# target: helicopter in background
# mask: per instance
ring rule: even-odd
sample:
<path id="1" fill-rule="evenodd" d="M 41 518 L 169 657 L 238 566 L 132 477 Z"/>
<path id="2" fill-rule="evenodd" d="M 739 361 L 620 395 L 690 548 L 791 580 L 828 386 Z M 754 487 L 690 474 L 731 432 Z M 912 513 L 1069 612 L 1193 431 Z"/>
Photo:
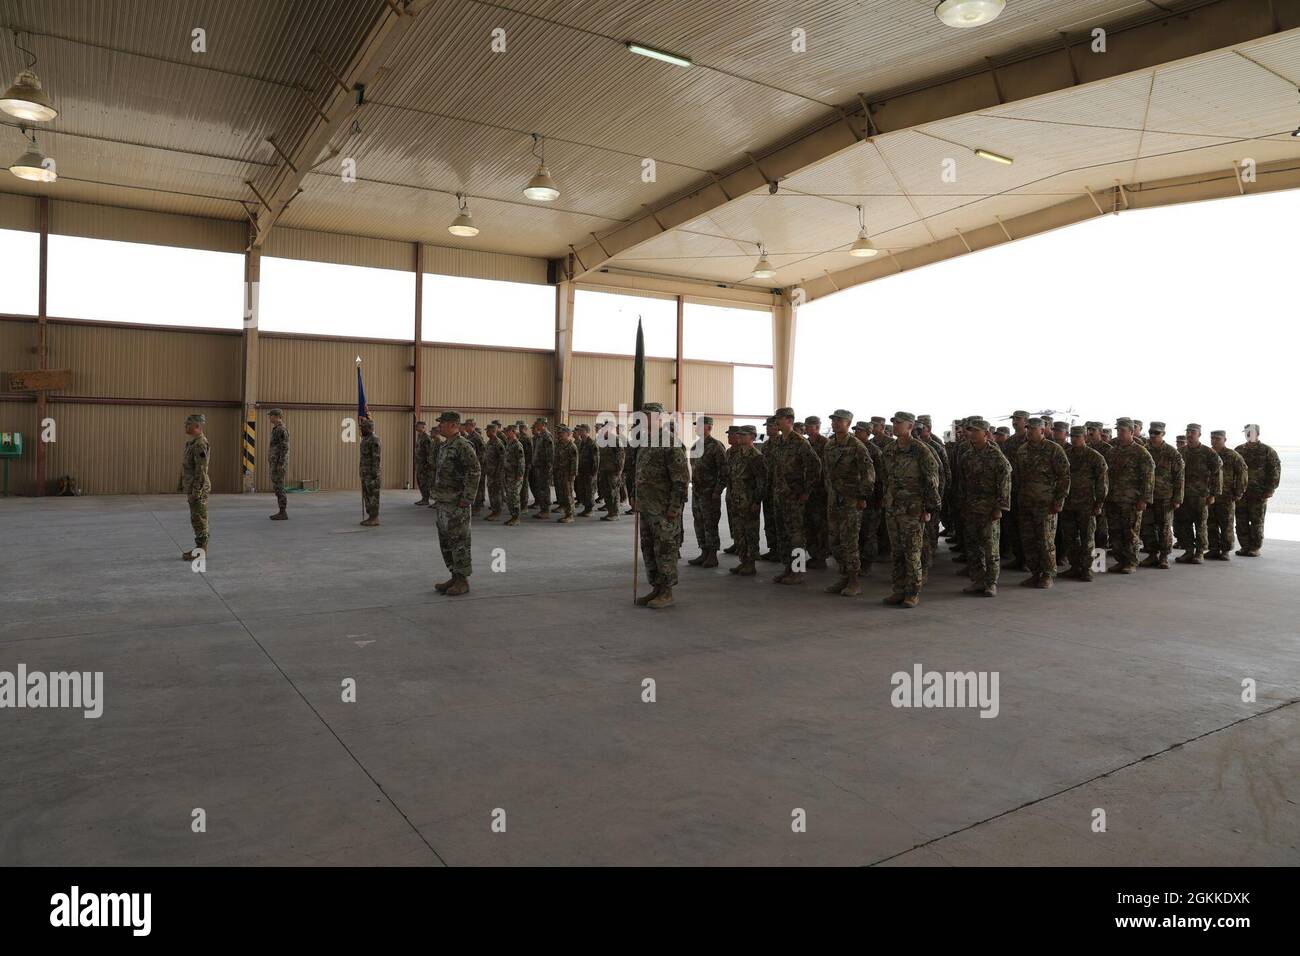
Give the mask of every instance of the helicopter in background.
<path id="1" fill-rule="evenodd" d="M 1029 412 L 1029 417 L 1036 417 L 1051 416 L 1054 421 L 1061 420 L 1062 416 L 1068 418 L 1069 423 L 1072 427 L 1080 416 L 1072 406 L 1071 408 L 1060 410 L 1049 408 Z M 1013 417 L 1008 414 L 997 418 L 996 421 L 1008 421 Z"/>

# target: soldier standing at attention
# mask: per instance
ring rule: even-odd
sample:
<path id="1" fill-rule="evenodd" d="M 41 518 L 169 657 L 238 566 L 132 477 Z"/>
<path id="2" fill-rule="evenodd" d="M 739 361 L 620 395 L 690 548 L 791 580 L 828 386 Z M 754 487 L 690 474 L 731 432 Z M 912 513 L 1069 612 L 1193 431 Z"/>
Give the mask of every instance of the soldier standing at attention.
<path id="1" fill-rule="evenodd" d="M 1174 511 L 1181 505 L 1184 495 L 1184 463 L 1176 449 L 1164 440 L 1165 423 L 1154 421 L 1150 423 L 1148 450 L 1154 462 L 1154 495 L 1151 506 L 1144 512 L 1142 523 L 1142 540 L 1150 554 L 1138 567 L 1169 569 L 1168 556 L 1172 546 L 1172 524 Z"/>
<path id="2" fill-rule="evenodd" d="M 863 510 L 859 538 L 860 577 L 868 576 L 879 553 L 879 536 L 881 531 L 883 491 L 882 453 L 871 437 L 871 424 L 861 421 L 854 425 L 854 436 L 864 445 L 871 463 L 874 477 L 872 496 Z"/>
<path id="3" fill-rule="evenodd" d="M 540 519 L 548 518 L 551 507 L 551 483 L 554 469 L 555 451 L 554 442 L 547 428 L 547 419 L 538 417 L 533 424 L 533 454 L 530 472 L 530 484 L 534 500 L 538 510 L 534 517 Z"/>
<path id="4" fill-rule="evenodd" d="M 584 423 L 577 426 L 579 460 L 575 488 L 575 494 L 578 502 L 582 504 L 584 510 L 577 516 L 586 517 L 591 515 L 595 507 L 594 494 L 595 479 L 599 469 L 599 450 L 590 433 L 590 428 Z"/>
<path id="5" fill-rule="evenodd" d="M 717 554 L 720 547 L 719 525 L 721 518 L 722 495 L 727 483 L 726 447 L 712 435 L 713 419 L 706 415 L 702 420 L 702 434 L 695 440 L 702 447 L 698 456 L 693 455 L 693 464 L 691 468 L 691 501 L 694 529 L 701 554 L 687 562 L 691 565 L 711 568 L 718 567 Z"/>
<path id="6" fill-rule="evenodd" d="M 876 479 L 875 470 L 865 446 L 849 432 L 853 417 L 850 411 L 839 409 L 831 414 L 832 436 L 824 445 L 822 456 L 829 542 L 840 573 L 838 581 L 824 589 L 828 593 L 853 596 L 860 594 L 860 536 L 862 515 L 874 495 Z"/>
<path id="7" fill-rule="evenodd" d="M 489 505 L 489 513 L 484 520 L 493 521 L 500 517 L 503 506 L 503 492 L 502 473 L 503 459 L 505 448 L 499 432 L 500 422 L 494 421 L 487 426 L 483 462 L 483 469 Z"/>
<path id="8" fill-rule="evenodd" d="M 913 434 L 935 457 L 939 470 L 940 496 L 941 504 L 931 515 L 926 527 L 923 539 L 923 583 L 928 580 L 928 575 L 937 551 L 940 519 L 943 506 L 942 502 L 949 498 L 953 481 L 952 471 L 941 441 L 932 433 L 932 417 L 927 414 L 918 415 Z"/>
<path id="9" fill-rule="evenodd" d="M 464 422 L 463 433 L 473 449 L 480 465 L 480 472 L 479 485 L 475 492 L 473 503 L 473 514 L 477 515 L 483 507 L 486 495 L 486 483 L 487 475 L 485 465 L 486 443 L 482 433 L 477 427 L 476 421 L 471 418 Z"/>
<path id="10" fill-rule="evenodd" d="M 211 485 L 209 474 L 210 444 L 202 431 L 207 419 L 202 413 L 188 415 L 185 422 L 185 433 L 189 438 L 183 451 L 181 489 L 186 495 L 195 542 L 195 548 L 182 554 L 182 559 L 191 561 L 206 553 L 210 539 L 207 506 Z"/>
<path id="11" fill-rule="evenodd" d="M 767 470 L 763 457 L 756 447 L 757 429 L 755 425 L 735 426 L 736 444 L 727 454 L 728 473 L 727 494 L 728 521 L 740 563 L 729 572 L 743 576 L 752 576 L 756 574 L 755 562 L 759 554 L 759 523 L 762 504 L 766 488 Z"/>
<path id="12" fill-rule="evenodd" d="M 1236 447 L 1236 451 L 1245 460 L 1248 470 L 1246 491 L 1236 509 L 1236 532 L 1242 546 L 1236 553 L 1241 556 L 1258 557 L 1264 541 L 1264 526 L 1268 499 L 1272 497 L 1280 482 L 1280 459 L 1274 449 L 1259 440 L 1260 428 L 1258 424 L 1248 424 L 1244 430 L 1246 442 Z"/>
<path id="13" fill-rule="evenodd" d="M 524 420 L 517 420 L 515 424 L 516 430 L 516 439 L 520 444 L 523 450 L 525 463 L 524 478 L 520 491 L 520 506 L 522 511 L 528 509 L 531 474 L 531 469 L 533 449 L 532 440 Z"/>
<path id="14" fill-rule="evenodd" d="M 518 526 L 521 509 L 520 497 L 525 471 L 525 458 L 522 444 L 518 440 L 518 426 L 509 424 L 505 429 L 501 456 L 500 481 L 504 503 L 511 517 L 505 522 L 505 526 Z"/>
<path id="15" fill-rule="evenodd" d="M 477 453 L 469 440 L 460 433 L 458 411 L 444 411 L 438 418 L 439 430 L 446 440 L 438 453 L 433 489 L 439 545 L 443 559 L 452 577 L 446 581 L 435 585 L 436 590 L 449 596 L 457 596 L 469 592 L 468 578 L 472 573 L 471 542 L 471 510 L 476 489 L 481 488 L 481 470 Z"/>
<path id="16" fill-rule="evenodd" d="M 423 421 L 416 421 L 415 426 L 415 447 L 414 452 L 416 480 L 421 496 L 414 504 L 418 506 L 426 506 L 430 504 L 430 497 L 432 472 L 431 465 L 431 455 L 433 451 L 433 445 L 428 433 L 427 423 Z"/>
<path id="17" fill-rule="evenodd" d="M 889 437 L 886 431 L 886 419 L 881 416 L 872 416 L 870 422 L 872 435 L 870 440 L 876 445 L 877 449 L 883 452 L 889 441 Z"/>
<path id="18" fill-rule="evenodd" d="M 1133 419 L 1134 429 L 1134 440 L 1143 446 L 1149 448 L 1149 440 L 1142 434 L 1144 422 L 1139 419 Z"/>
<path id="19" fill-rule="evenodd" d="M 597 442 L 599 455 L 598 476 L 599 491 L 606 514 L 601 517 L 601 521 L 612 521 L 618 519 L 620 498 L 619 492 L 626 460 L 626 451 L 615 421 L 598 422 L 599 438 Z"/>
<path id="20" fill-rule="evenodd" d="M 636 605 L 658 609 L 673 604 L 672 588 L 676 586 L 682 513 L 686 501 L 689 478 L 686 451 L 678 437 L 664 428 L 661 419 L 663 409 L 660 403 L 646 402 L 641 409 L 647 419 L 643 444 L 636 449 L 636 471 L 629 492 L 629 500 L 634 511 L 640 512 L 640 544 L 648 581 L 653 587 L 649 593 L 636 599 Z M 661 437 L 656 444 L 651 439 L 655 434 Z"/>
<path id="21" fill-rule="evenodd" d="M 729 482 L 730 478 L 730 462 L 734 451 L 740 444 L 740 435 L 743 426 L 733 425 L 727 428 L 727 449 L 724 458 L 724 469 Z M 731 534 L 732 544 L 723 549 L 721 553 L 729 555 L 734 555 L 739 551 L 734 530 Z M 728 516 L 729 530 L 731 526 L 731 516 L 729 503 L 725 509 Z"/>
<path id="22" fill-rule="evenodd" d="M 1215 451 L 1201 443 L 1201 426 L 1191 422 L 1186 428 L 1184 457 L 1185 491 L 1182 505 L 1174 515 L 1177 526 L 1176 538 L 1185 544 L 1185 553 L 1176 559 L 1176 563 L 1201 564 L 1209 547 L 1208 534 L 1209 511 L 1223 491 L 1222 459 Z"/>
<path id="23" fill-rule="evenodd" d="M 1222 461 L 1222 491 L 1210 508 L 1208 524 L 1208 546 L 1207 559 L 1228 561 L 1234 546 L 1234 526 L 1236 505 L 1245 492 L 1248 484 L 1248 468 L 1244 458 L 1236 451 L 1226 446 L 1226 431 L 1215 430 L 1211 432 L 1211 446 Z"/>
<path id="24" fill-rule="evenodd" d="M 362 434 L 360 445 L 359 471 L 364 508 L 368 517 L 359 523 L 363 526 L 370 527 L 379 525 L 380 492 L 382 472 L 381 467 L 381 444 L 375 433 L 374 421 L 369 418 L 363 418 L 360 423 Z"/>
<path id="25" fill-rule="evenodd" d="M 287 520 L 287 498 L 285 486 L 289 453 L 289 434 L 284 422 L 282 409 L 275 408 L 269 411 L 268 417 L 272 425 L 270 444 L 269 467 L 272 484 L 278 507 L 277 513 L 269 516 L 271 520 Z"/>
<path id="26" fill-rule="evenodd" d="M 882 452 L 884 521 L 888 531 L 893 561 L 891 594 L 883 599 L 883 604 L 905 608 L 917 607 L 922 581 L 922 544 L 925 525 L 940 504 L 938 475 L 939 467 L 933 455 L 912 434 L 916 415 L 900 410 L 893 417 L 894 438 Z"/>
<path id="27" fill-rule="evenodd" d="M 780 558 L 784 569 L 772 579 L 777 583 L 790 585 L 803 583 L 803 571 L 795 571 L 796 562 L 802 565 L 808 553 L 806 510 L 814 486 L 822 483 L 821 464 L 808 442 L 795 431 L 794 410 L 784 406 L 774 413 L 780 432 L 780 440 L 773 465 L 773 489 L 782 539 Z"/>
<path id="28" fill-rule="evenodd" d="M 773 488 L 773 480 L 775 460 L 775 452 L 780 443 L 780 431 L 774 416 L 769 416 L 765 421 L 765 441 L 760 445 L 756 445 L 757 450 L 763 455 L 765 467 L 767 471 L 762 512 L 765 537 L 768 550 L 759 556 L 761 560 L 774 562 L 780 560 L 781 548 L 781 535 L 779 521 L 776 510 Z"/>
<path id="29" fill-rule="evenodd" d="M 1007 525 L 1012 553 L 1012 562 L 1007 566 L 1013 570 L 1027 570 L 1023 539 L 1020 531 L 1019 504 L 1020 477 L 1015 466 L 1017 451 L 1027 440 L 1027 422 L 1030 414 L 1024 410 L 1017 410 L 1012 413 L 1012 433 L 1004 445 L 1004 453 L 1013 466 L 1012 483 L 1012 508 L 1007 514 Z"/>
<path id="30" fill-rule="evenodd" d="M 557 426 L 558 439 L 554 449 L 553 475 L 558 509 L 562 512 L 557 523 L 573 523 L 574 515 L 574 485 L 578 468 L 579 454 L 577 446 L 573 441 L 571 429 L 565 423 Z"/>
<path id="31" fill-rule="evenodd" d="M 1139 533 L 1143 514 L 1152 500 L 1154 492 L 1154 461 L 1148 451 L 1134 439 L 1132 419 L 1122 417 L 1116 420 L 1116 438 L 1107 455 L 1109 489 L 1107 501 L 1107 519 L 1110 548 L 1118 561 L 1113 573 L 1130 574 L 1136 570 Z"/>
<path id="32" fill-rule="evenodd" d="M 1017 451 L 1014 465 L 1015 473 L 1020 475 L 1019 489 L 1018 518 L 1025 556 L 1030 576 L 1020 583 L 1024 586 L 1051 588 L 1056 572 L 1056 556 L 1055 535 L 1057 519 L 1069 492 L 1070 465 L 1063 449 L 1044 435 L 1043 419 L 1034 417 L 1027 420 L 1027 439 Z"/>
<path id="33" fill-rule="evenodd" d="M 828 527 L 827 496 L 824 481 L 819 481 L 812 490 L 805 511 L 805 518 L 810 558 L 807 565 L 808 569 L 823 569 L 827 567 L 827 558 L 831 556 Z M 821 419 L 817 416 L 808 416 L 804 422 L 804 435 L 820 463 L 829 439 L 821 433 Z"/>
<path id="34" fill-rule="evenodd" d="M 1071 445 L 1066 454 L 1070 464 L 1070 482 L 1069 495 L 1059 520 L 1062 530 L 1062 543 L 1070 566 L 1061 576 L 1088 582 L 1093 580 L 1091 566 L 1096 537 L 1095 522 L 1104 509 L 1109 489 L 1108 468 L 1104 455 L 1087 445 L 1087 426 L 1078 425 L 1071 427 Z"/>
<path id="35" fill-rule="evenodd" d="M 990 598 L 996 595 L 1001 564 L 1000 537 L 1002 517 L 1011 508 L 1011 466 L 996 444 L 989 440 L 989 424 L 984 418 L 967 419 L 966 433 L 969 444 L 959 457 L 962 491 L 961 506 L 963 512 L 961 523 L 966 537 L 967 571 L 971 582 L 962 592 Z"/>

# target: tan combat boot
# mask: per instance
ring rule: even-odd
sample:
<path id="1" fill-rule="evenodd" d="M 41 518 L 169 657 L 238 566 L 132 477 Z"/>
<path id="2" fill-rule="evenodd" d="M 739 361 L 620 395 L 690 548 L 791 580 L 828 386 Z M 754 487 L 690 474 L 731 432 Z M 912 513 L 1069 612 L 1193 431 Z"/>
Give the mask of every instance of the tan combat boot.
<path id="1" fill-rule="evenodd" d="M 674 603 L 671 587 L 664 587 L 657 595 L 647 602 L 647 607 L 654 609 L 664 608 Z"/>
<path id="2" fill-rule="evenodd" d="M 882 599 L 882 603 L 889 606 L 901 605 L 905 598 L 903 594 L 899 592 L 894 592 Z"/>
<path id="3" fill-rule="evenodd" d="M 844 586 L 839 592 L 843 597 L 858 596 L 861 592 L 861 588 L 858 582 L 858 574 L 854 572 L 850 572 L 846 578 Z"/>
<path id="4" fill-rule="evenodd" d="M 660 585 L 655 585 L 652 590 L 648 593 L 635 599 L 635 605 L 643 607 L 648 606 L 650 601 L 657 597 L 661 591 Z"/>
<path id="5" fill-rule="evenodd" d="M 919 603 L 919 594 L 906 595 L 898 605 L 902 608 L 915 608 Z"/>
<path id="6" fill-rule="evenodd" d="M 717 550 L 708 550 L 704 552 L 700 566 L 704 568 L 714 568 L 718 567 Z"/>
<path id="7" fill-rule="evenodd" d="M 273 515 L 269 516 L 270 520 L 288 520 L 286 509 L 280 509 Z"/>
<path id="8" fill-rule="evenodd" d="M 829 585 L 824 588 L 825 593 L 832 594 L 838 594 L 848 584 L 848 574 L 840 576 L 837 581 Z"/>
<path id="9" fill-rule="evenodd" d="M 494 521 L 499 519 L 501 513 L 499 509 L 494 509 L 487 514 L 484 519 L 486 521 Z"/>
<path id="10" fill-rule="evenodd" d="M 455 583 L 456 577 L 453 573 L 451 578 L 443 582 L 438 583 L 434 585 L 435 589 L 440 593 L 444 593 Z"/>
<path id="11" fill-rule="evenodd" d="M 741 563 L 737 568 L 733 569 L 739 576 L 756 576 L 756 568 L 753 560 Z"/>
<path id="12" fill-rule="evenodd" d="M 519 515 L 515 515 L 505 522 L 503 526 L 509 527 L 510 526 L 517 526 L 519 523 Z"/>
<path id="13" fill-rule="evenodd" d="M 466 594 L 470 589 L 467 577 L 460 575 L 455 575 L 451 584 L 443 593 L 449 596 L 456 596 Z"/>
<path id="14" fill-rule="evenodd" d="M 795 572 L 792 568 L 776 582 L 784 585 L 800 585 L 804 583 L 805 573 L 801 572 Z"/>
<path id="15" fill-rule="evenodd" d="M 371 516 L 360 522 L 360 525 L 364 527 L 371 527 L 380 525 L 377 516 Z"/>
<path id="16" fill-rule="evenodd" d="M 1049 574 L 1044 574 L 1040 576 L 1036 586 L 1041 589 L 1050 589 L 1053 585 L 1053 577 Z"/>

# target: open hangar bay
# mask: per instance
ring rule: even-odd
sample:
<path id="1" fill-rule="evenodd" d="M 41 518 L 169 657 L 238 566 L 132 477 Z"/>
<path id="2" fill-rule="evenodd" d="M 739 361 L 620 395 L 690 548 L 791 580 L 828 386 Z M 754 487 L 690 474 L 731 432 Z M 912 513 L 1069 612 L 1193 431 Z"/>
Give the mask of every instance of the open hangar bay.
<path id="1" fill-rule="evenodd" d="M 1123 0 L 1007 0 L 993 21 L 964 30 L 941 21 L 931 3 L 380 0 L 361 2 L 1 3 L 0 75 L 38 74 L 37 111 L 1 117 L 0 235 L 13 268 L 0 329 L 0 431 L 25 437 L 0 504 L 0 672 L 103 672 L 102 715 L 46 707 L 0 709 L 0 864 L 310 864 L 1293 865 L 1300 860 L 1300 657 L 1293 612 L 1300 544 L 1269 538 L 1262 559 L 1060 585 L 1049 594 L 1008 586 L 991 602 L 963 597 L 961 568 L 941 546 L 921 606 L 905 614 L 882 606 L 890 569 L 881 561 L 852 601 L 823 595 L 824 571 L 796 589 L 684 563 L 696 551 L 688 507 L 677 605 L 656 613 L 632 605 L 633 521 L 473 523 L 473 591 L 453 600 L 431 589 L 443 573 L 432 512 L 414 507 L 412 422 L 452 408 L 479 420 L 589 424 L 631 402 L 635 317 L 651 331 L 644 396 L 669 410 L 712 416 L 717 433 L 791 403 L 799 309 L 860 285 L 942 262 L 1114 213 L 1300 188 L 1300 4 L 1278 0 L 1146 3 Z M 211 548 L 202 572 L 177 559 L 193 538 L 179 475 L 184 419 L 202 413 L 212 445 Z M 1000 674 L 996 719 L 972 707 L 895 707 L 890 677 L 922 669 Z M 379 527 L 359 528 L 358 448 L 339 433 L 357 410 L 357 362 L 385 457 Z M 288 523 L 272 524 L 267 411 L 282 408 L 293 436 Z M 852 386 L 859 415 L 893 412 L 892 398 Z M 582 340 L 584 318 L 624 338 Z M 711 326 L 735 352 L 702 347 Z"/>

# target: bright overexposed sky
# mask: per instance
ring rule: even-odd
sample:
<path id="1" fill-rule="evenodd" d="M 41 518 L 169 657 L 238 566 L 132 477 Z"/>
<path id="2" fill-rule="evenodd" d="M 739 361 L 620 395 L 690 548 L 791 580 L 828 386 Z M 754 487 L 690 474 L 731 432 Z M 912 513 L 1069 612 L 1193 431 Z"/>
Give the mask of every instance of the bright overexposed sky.
<path id="1" fill-rule="evenodd" d="M 822 415 L 843 405 L 860 418 L 902 410 L 932 414 L 937 432 L 949 427 L 952 419 L 977 413 L 993 420 L 1014 410 L 1076 409 L 1079 421 L 1095 419 L 1111 424 L 1119 415 L 1166 422 L 1171 434 L 1196 421 L 1206 430 L 1224 428 L 1235 445 L 1246 422 L 1261 424 L 1263 440 L 1275 446 L 1300 446 L 1300 404 L 1294 387 L 1300 348 L 1300 299 L 1295 286 L 1300 258 L 1300 191 L 1287 191 L 1110 215 L 847 289 L 801 307 L 798 317 L 792 402 L 798 415 Z"/>

